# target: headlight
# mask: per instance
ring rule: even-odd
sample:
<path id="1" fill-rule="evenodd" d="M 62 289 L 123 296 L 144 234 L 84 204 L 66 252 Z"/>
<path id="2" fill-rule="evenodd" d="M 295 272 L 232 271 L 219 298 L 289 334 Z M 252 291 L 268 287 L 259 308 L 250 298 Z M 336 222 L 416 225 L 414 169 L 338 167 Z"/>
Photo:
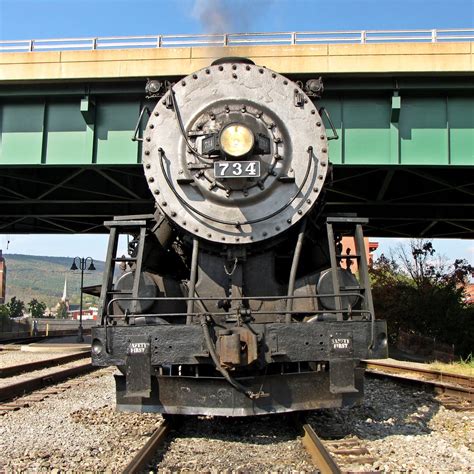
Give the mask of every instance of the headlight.
<path id="1" fill-rule="evenodd" d="M 92 343 L 91 349 L 94 354 L 98 355 L 102 352 L 103 348 L 103 346 L 102 342 L 98 339 L 94 339 Z"/>
<path id="2" fill-rule="evenodd" d="M 246 126 L 239 124 L 230 124 L 225 126 L 221 132 L 219 140 L 221 149 L 227 154 L 234 157 L 240 157 L 250 152 L 254 145 L 255 138 L 253 132 Z"/>

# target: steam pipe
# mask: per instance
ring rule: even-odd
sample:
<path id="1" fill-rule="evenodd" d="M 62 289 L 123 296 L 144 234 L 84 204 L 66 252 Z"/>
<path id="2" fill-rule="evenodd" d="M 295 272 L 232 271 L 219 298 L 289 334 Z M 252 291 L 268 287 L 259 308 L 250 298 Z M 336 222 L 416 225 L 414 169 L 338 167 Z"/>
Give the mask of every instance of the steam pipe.
<path id="1" fill-rule="evenodd" d="M 288 295 L 289 299 L 287 300 L 286 307 L 287 312 L 285 318 L 285 323 L 291 323 L 291 314 L 293 306 L 293 297 L 296 275 L 299 263 L 307 222 L 306 217 L 302 222 L 300 230 L 298 236 L 294 254 L 291 267 L 289 280 L 288 287 Z"/>
<path id="2" fill-rule="evenodd" d="M 193 239 L 192 257 L 191 262 L 190 277 L 188 295 L 189 298 L 194 298 L 196 281 L 197 279 L 198 253 L 199 247 L 199 243 L 197 239 Z M 194 310 L 194 299 L 187 300 L 187 313 L 186 324 L 191 324 L 192 320 L 192 314 Z"/>

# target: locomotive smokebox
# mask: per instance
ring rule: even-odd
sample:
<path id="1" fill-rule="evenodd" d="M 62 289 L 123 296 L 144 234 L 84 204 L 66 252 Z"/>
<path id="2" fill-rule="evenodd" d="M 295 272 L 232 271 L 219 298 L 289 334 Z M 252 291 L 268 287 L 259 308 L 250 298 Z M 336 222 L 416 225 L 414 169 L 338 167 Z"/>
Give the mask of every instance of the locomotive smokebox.
<path id="1" fill-rule="evenodd" d="M 318 110 L 300 86 L 275 72 L 260 66 L 245 58 L 221 58 L 208 67 L 186 77 L 172 86 L 157 103 L 151 115 L 144 133 L 143 162 L 148 183 L 160 210 L 183 231 L 204 240 L 225 245 L 239 245 L 271 240 L 293 226 L 310 212 L 318 202 L 328 169 L 327 136 Z"/>

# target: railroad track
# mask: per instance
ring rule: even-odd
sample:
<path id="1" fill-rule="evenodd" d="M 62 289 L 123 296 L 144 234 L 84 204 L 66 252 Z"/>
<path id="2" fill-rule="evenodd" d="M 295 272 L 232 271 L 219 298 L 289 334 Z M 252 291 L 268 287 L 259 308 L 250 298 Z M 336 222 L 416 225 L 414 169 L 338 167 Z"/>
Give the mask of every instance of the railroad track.
<path id="1" fill-rule="evenodd" d="M 4 339 L 0 339 L 0 345 L 25 344 L 28 344 L 33 342 L 37 342 L 49 338 L 46 336 L 19 336 L 17 337 L 12 337 Z"/>
<path id="2" fill-rule="evenodd" d="M 149 463 L 150 464 L 159 448 L 165 441 L 170 431 L 173 424 L 172 420 L 164 420 L 162 424 L 156 429 L 146 443 L 130 462 L 123 471 L 123 474 L 137 474 L 145 470 Z"/>
<path id="3" fill-rule="evenodd" d="M 98 368 L 92 366 L 90 359 L 72 367 L 58 368 L 52 370 L 46 374 L 28 378 L 0 387 L 0 415 L 4 414 L 8 412 L 29 406 L 33 403 L 41 401 L 50 396 L 64 391 L 72 387 L 79 382 L 69 381 L 60 385 L 58 384 L 74 377 L 85 374 L 97 369 Z M 13 368 L 7 368 L 12 371 L 21 370 L 18 365 Z"/>
<path id="4" fill-rule="evenodd" d="M 373 464 L 375 460 L 360 439 L 352 438 L 337 440 L 321 440 L 309 424 L 296 421 L 297 432 L 301 434 L 301 442 L 313 461 L 314 467 L 323 474 L 337 474 L 350 471 L 361 466 L 365 468 Z M 122 472 L 124 474 L 137 474 L 146 470 L 160 449 L 168 438 L 171 431 L 178 423 L 172 418 L 164 421 L 153 433 L 145 445 L 134 457 Z"/>
<path id="5" fill-rule="evenodd" d="M 346 438 L 338 440 L 322 440 L 310 424 L 304 423 L 300 428 L 303 434 L 301 440 L 304 447 L 309 454 L 316 468 L 323 474 L 337 474 L 345 472 L 354 472 L 355 470 L 365 472 L 370 472 L 371 465 L 377 460 L 370 453 L 363 441 L 355 437 Z"/>
<path id="6" fill-rule="evenodd" d="M 34 336 L 32 335 L 21 334 L 7 338 L 0 338 L 0 345 L 21 344 L 27 344 L 40 341 L 46 341 L 52 339 L 68 336 L 73 336 L 77 335 L 77 329 L 72 330 L 51 330 L 47 336 L 43 331 L 39 334 Z M 90 334 L 90 329 L 84 331 L 84 335 Z"/>
<path id="7" fill-rule="evenodd" d="M 376 377 L 392 378 L 399 381 L 419 384 L 433 388 L 435 392 L 439 394 L 438 400 L 447 408 L 463 411 L 474 411 L 474 377 L 457 374 L 442 372 L 437 370 L 382 361 L 366 360 L 361 362 L 366 369 L 366 373 Z"/>
<path id="8" fill-rule="evenodd" d="M 51 367 L 64 364 L 85 358 L 90 357 L 90 352 L 75 352 L 77 353 L 70 354 L 49 359 L 14 365 L 0 368 L 0 378 L 10 377 L 27 372 L 31 372 L 45 368 Z"/>

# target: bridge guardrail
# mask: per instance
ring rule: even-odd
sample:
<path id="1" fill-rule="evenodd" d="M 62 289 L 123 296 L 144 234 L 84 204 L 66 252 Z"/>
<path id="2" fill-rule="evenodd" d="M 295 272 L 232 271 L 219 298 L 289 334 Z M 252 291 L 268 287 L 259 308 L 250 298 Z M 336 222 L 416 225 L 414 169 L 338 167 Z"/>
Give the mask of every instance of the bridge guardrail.
<path id="1" fill-rule="evenodd" d="M 152 48 L 187 47 L 216 47 L 239 46 L 274 45 L 329 44 L 351 44 L 400 43 L 408 42 L 431 43 L 474 41 L 474 28 L 468 29 L 429 29 L 407 30 L 372 30 L 309 32 L 233 33 L 219 34 L 131 36 L 42 39 L 0 41 L 0 52 L 26 52 L 80 50 L 96 50 Z"/>

